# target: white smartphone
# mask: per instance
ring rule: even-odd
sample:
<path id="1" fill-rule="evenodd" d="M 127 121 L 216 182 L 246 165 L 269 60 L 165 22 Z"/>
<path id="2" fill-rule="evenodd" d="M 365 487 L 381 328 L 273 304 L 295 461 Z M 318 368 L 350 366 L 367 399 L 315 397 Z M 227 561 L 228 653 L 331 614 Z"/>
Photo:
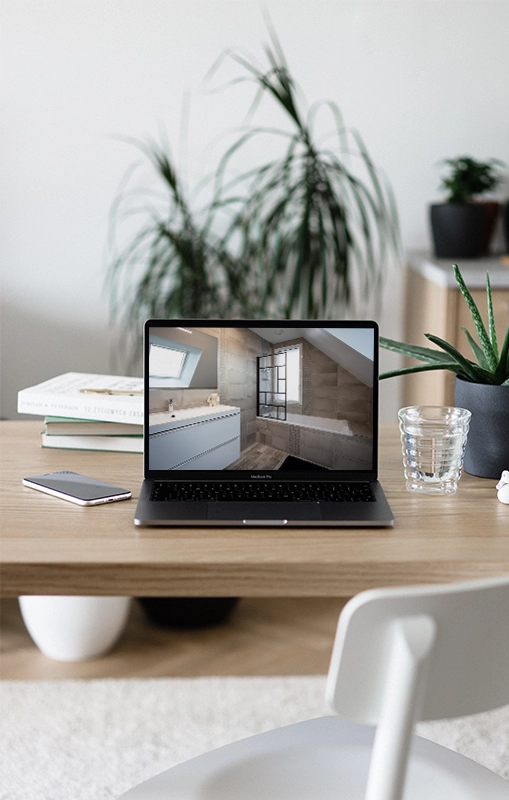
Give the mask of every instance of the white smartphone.
<path id="1" fill-rule="evenodd" d="M 83 506 L 89 506 L 130 499 L 132 495 L 131 491 L 70 471 L 62 471 L 24 478 L 21 483 L 28 487 Z"/>

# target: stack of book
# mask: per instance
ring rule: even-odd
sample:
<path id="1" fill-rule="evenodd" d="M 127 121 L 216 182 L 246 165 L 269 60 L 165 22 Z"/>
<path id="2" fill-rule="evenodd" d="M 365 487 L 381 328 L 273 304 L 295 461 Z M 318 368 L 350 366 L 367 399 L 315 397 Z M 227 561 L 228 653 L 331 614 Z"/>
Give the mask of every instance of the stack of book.
<path id="1" fill-rule="evenodd" d="M 42 447 L 132 452 L 143 453 L 143 379 L 137 378 L 71 372 L 64 374 L 34 386 L 21 390 L 18 394 L 18 412 L 43 416 Z"/>

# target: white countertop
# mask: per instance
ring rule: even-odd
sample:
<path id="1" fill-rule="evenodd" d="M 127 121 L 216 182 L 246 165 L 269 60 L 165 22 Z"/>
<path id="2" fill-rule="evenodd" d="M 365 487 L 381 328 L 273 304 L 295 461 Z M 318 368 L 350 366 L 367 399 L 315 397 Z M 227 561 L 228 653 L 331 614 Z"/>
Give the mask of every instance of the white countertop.
<path id="1" fill-rule="evenodd" d="M 489 272 L 491 287 L 495 289 L 509 289 L 509 263 L 505 263 L 501 260 L 508 257 L 499 255 L 486 257 L 478 259 L 437 259 L 431 254 L 424 251 L 412 251 L 407 254 L 406 262 L 409 266 L 431 282 L 444 287 L 456 289 L 458 288 L 452 269 L 453 262 L 457 264 L 467 284 L 470 289 L 484 289 L 486 285 L 486 273 Z"/>
<path id="2" fill-rule="evenodd" d="M 221 416 L 228 412 L 240 412 L 240 408 L 220 404 L 215 406 L 208 406 L 208 405 L 175 410 L 172 412 L 158 412 L 149 414 L 149 430 L 150 434 L 181 427 L 184 425 L 189 424 L 196 420 L 203 422 L 205 418 L 212 419 Z"/>

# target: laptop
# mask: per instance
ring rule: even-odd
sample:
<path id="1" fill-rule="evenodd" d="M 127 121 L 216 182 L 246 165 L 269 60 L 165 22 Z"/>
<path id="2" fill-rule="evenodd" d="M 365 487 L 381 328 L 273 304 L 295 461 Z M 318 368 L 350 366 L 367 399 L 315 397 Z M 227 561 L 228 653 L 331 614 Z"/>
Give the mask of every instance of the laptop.
<path id="1" fill-rule="evenodd" d="M 378 327 L 374 321 L 231 321 L 149 319 L 144 326 L 144 478 L 134 520 L 137 526 L 272 526 L 339 527 L 391 526 L 395 521 L 377 476 L 378 432 Z"/>

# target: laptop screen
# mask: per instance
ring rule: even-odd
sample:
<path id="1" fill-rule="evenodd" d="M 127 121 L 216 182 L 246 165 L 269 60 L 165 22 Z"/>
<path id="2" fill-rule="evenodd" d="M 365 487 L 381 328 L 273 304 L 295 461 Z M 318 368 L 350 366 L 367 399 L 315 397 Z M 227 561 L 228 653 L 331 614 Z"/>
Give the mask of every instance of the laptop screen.
<path id="1" fill-rule="evenodd" d="M 245 321 L 149 320 L 145 326 L 144 353 L 145 407 L 145 476 L 154 479 L 198 477 L 197 470 L 213 480 L 226 471 L 222 478 L 338 479 L 366 479 L 376 477 L 378 415 L 378 328 L 375 322 Z"/>

